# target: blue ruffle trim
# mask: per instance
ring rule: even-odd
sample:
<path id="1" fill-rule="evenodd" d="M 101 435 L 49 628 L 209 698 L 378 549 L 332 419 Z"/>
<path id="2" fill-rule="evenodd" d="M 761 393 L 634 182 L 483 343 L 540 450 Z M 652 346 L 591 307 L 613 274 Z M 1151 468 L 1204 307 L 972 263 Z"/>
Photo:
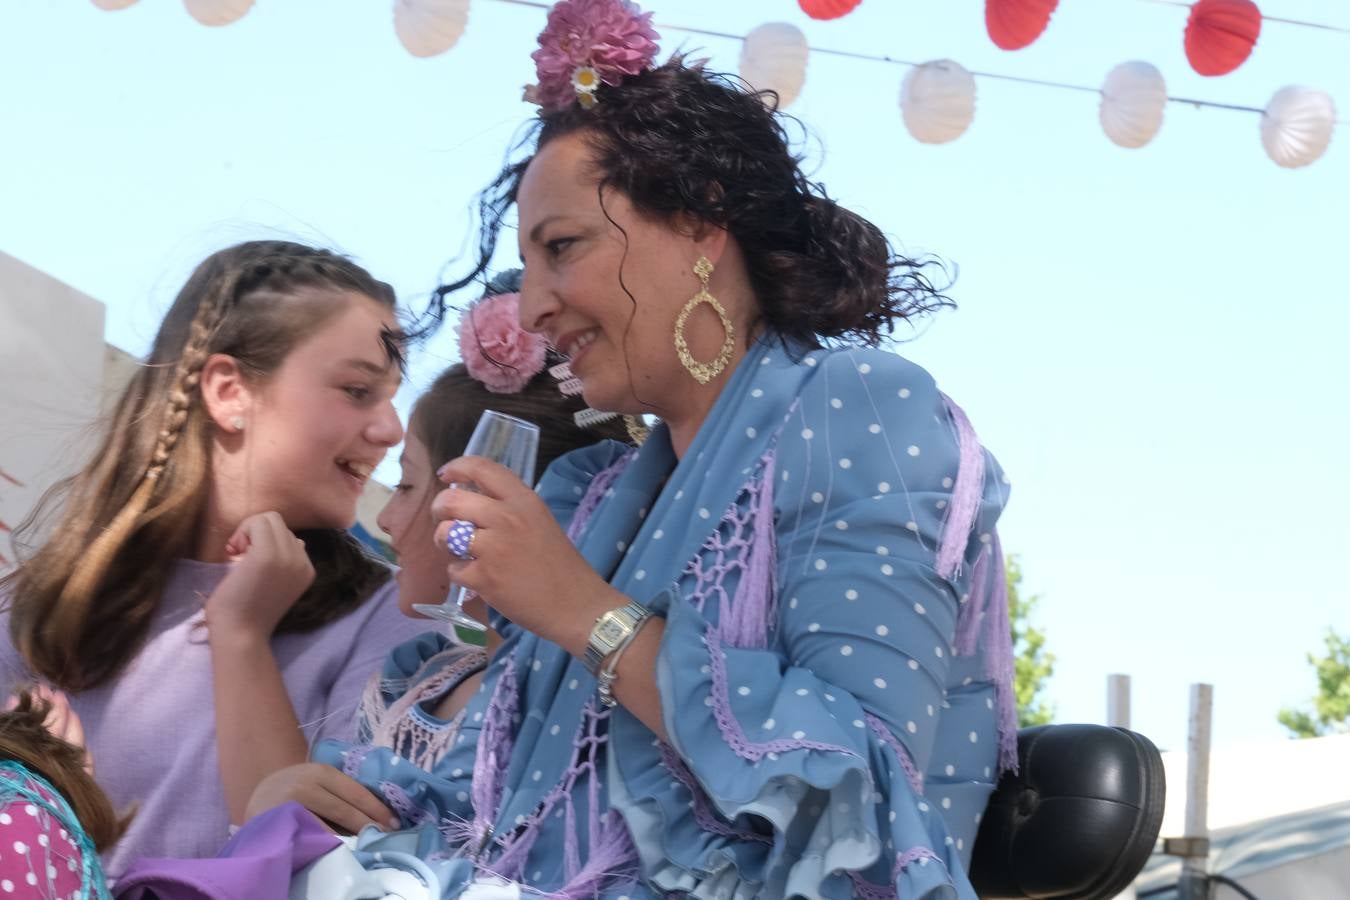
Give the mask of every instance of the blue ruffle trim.
<path id="1" fill-rule="evenodd" d="M 900 897 L 910 900 L 974 900 L 941 816 L 913 790 L 897 755 L 868 729 L 864 711 L 853 697 L 800 669 L 784 669 L 776 652 L 722 647 L 709 639 L 709 623 L 691 605 L 677 596 L 671 604 L 658 665 L 658 680 L 671 746 L 664 747 L 630 715 L 617 713 L 611 723 L 610 803 L 624 814 L 638 848 L 645 878 L 658 889 L 720 900 L 794 897 L 813 898 Z"/>

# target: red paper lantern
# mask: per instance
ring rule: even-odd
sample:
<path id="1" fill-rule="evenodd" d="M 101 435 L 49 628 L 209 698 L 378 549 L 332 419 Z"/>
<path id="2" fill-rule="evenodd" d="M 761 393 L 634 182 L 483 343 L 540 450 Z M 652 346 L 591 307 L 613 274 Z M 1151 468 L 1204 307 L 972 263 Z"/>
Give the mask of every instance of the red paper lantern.
<path id="1" fill-rule="evenodd" d="M 863 0 L 798 0 L 800 8 L 811 18 L 819 20 L 830 20 L 844 16 L 856 8 Z"/>
<path id="2" fill-rule="evenodd" d="M 1257 5 L 1251 0 L 1199 0 L 1192 7 L 1186 28 L 1184 44 L 1186 55 L 1193 69 L 1203 76 L 1220 76 L 1235 70 L 1249 57 L 1260 33 L 1262 17 Z"/>
<path id="3" fill-rule="evenodd" d="M 986 0 L 985 18 L 988 33 L 995 44 L 1003 50 L 1016 50 L 1030 45 L 1044 32 L 1051 16 L 1058 4 L 1058 0 Z"/>

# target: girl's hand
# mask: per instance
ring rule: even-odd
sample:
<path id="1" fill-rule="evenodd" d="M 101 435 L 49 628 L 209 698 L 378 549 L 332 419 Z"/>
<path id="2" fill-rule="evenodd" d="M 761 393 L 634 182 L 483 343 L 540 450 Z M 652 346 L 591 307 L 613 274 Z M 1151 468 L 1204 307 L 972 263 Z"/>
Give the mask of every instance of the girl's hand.
<path id="1" fill-rule="evenodd" d="M 452 561 L 448 568 L 451 580 L 480 595 L 486 603 L 518 625 L 556 643 L 576 655 L 583 655 L 594 620 L 605 611 L 626 605 L 628 599 L 605 582 L 579 554 L 542 499 L 507 468 L 481 457 L 462 457 L 446 465 L 437 475 L 446 483 L 472 483 L 479 493 L 450 488 L 439 493 L 432 503 L 431 514 L 438 522 L 434 538 L 443 548 L 453 520 L 462 519 L 476 524 L 472 547 L 473 561 Z"/>
<path id="2" fill-rule="evenodd" d="M 279 622 L 314 580 L 315 573 L 302 540 L 289 530 L 278 513 L 269 511 L 246 518 L 226 543 L 226 550 L 235 564 L 205 604 L 211 639 L 226 635 L 239 635 L 265 639 L 270 638 Z"/>
<path id="3" fill-rule="evenodd" d="M 358 782 L 331 766 L 312 762 L 287 767 L 269 775 L 258 784 L 248 801 L 245 820 L 290 801 L 298 802 L 340 833 L 355 834 L 369 824 L 384 830 L 396 830 L 402 826 L 399 819 L 370 791 Z"/>

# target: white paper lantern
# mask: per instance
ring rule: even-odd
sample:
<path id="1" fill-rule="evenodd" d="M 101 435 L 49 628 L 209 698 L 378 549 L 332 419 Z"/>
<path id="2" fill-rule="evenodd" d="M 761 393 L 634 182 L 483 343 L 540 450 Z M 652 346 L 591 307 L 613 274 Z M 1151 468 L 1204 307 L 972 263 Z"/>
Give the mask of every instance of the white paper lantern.
<path id="1" fill-rule="evenodd" d="M 1101 90 L 1102 97 L 1099 112 L 1100 122 L 1108 138 L 1119 146 L 1132 149 L 1143 147 L 1151 141 L 1160 129 L 1168 97 L 1164 79 L 1160 71 L 1149 62 L 1131 61 L 1117 65 L 1107 76 Z"/>
<path id="2" fill-rule="evenodd" d="M 1317 160 L 1327 149 L 1335 126 L 1336 110 L 1332 98 L 1323 91 L 1300 86 L 1285 86 L 1273 95 L 1264 112 L 1260 125 L 1262 142 L 1267 155 L 1280 166 L 1290 168 L 1305 166 Z"/>
<path id="3" fill-rule="evenodd" d="M 124 9 L 134 4 L 138 0 L 92 0 L 93 4 L 98 8 L 107 11 L 115 11 Z"/>
<path id="4" fill-rule="evenodd" d="M 935 144 L 952 141 L 964 133 L 973 120 L 976 88 L 974 78 L 968 70 L 952 60 L 934 60 L 915 67 L 903 79 L 900 102 L 904 124 L 911 135 L 921 142 Z"/>
<path id="5" fill-rule="evenodd" d="M 394 0 L 394 25 L 398 38 L 408 52 L 417 57 L 430 57 L 447 51 L 455 45 L 466 29 L 470 0 Z"/>
<path id="6" fill-rule="evenodd" d="M 254 0 L 184 0 L 185 7 L 191 16 L 200 23 L 207 26 L 216 27 L 228 25 L 243 17 L 253 5 Z"/>
<path id="7" fill-rule="evenodd" d="M 795 101 L 804 85 L 809 49 L 805 34 L 793 24 L 773 22 L 761 25 L 747 34 L 744 40 L 740 60 L 740 76 L 757 90 L 774 90 L 779 97 L 778 108 L 785 108 Z"/>

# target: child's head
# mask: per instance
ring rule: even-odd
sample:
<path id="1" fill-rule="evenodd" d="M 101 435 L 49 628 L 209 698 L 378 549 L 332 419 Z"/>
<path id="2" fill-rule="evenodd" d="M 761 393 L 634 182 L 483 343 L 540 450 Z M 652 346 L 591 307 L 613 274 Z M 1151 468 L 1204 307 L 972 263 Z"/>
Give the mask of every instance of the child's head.
<path id="1" fill-rule="evenodd" d="M 51 702 L 28 691 L 19 691 L 10 708 L 0 711 L 0 759 L 18 762 L 47 781 L 65 798 L 85 832 L 99 851 L 109 848 L 125 830 L 129 817 L 119 817 L 106 796 L 86 770 L 84 750 L 52 735 L 44 725 L 51 708 Z"/>
<path id="2" fill-rule="evenodd" d="M 482 413 L 490 409 L 537 424 L 540 428 L 537 472 L 542 473 L 558 456 L 605 439 L 628 440 L 624 426 L 616 419 L 586 429 L 577 425 L 573 416 L 586 406 L 579 396 L 564 396 L 544 363 L 562 362 L 539 344 L 536 365 L 529 364 L 530 351 L 519 342 L 539 340 L 506 322 L 489 322 L 474 315 L 494 315 L 482 303 L 466 312 L 461 328 L 460 352 L 471 364 L 458 363 L 446 369 L 417 401 L 410 416 L 401 459 L 402 473 L 399 485 L 378 518 L 381 529 L 388 533 L 401 563 L 398 578 L 401 609 L 410 616 L 412 603 L 442 603 L 448 589 L 448 552 L 435 544 L 429 506 L 440 485 L 434 472 L 445 463 L 461 455 Z M 516 282 L 506 276 L 495 279 L 491 288 L 514 290 Z M 491 299 L 514 311 L 514 295 L 490 295 Z"/>
<path id="3" fill-rule="evenodd" d="M 243 517 L 276 509 L 292 529 L 343 529 L 353 522 L 361 485 L 387 449 L 402 437 L 391 398 L 401 376 L 402 358 L 392 289 L 349 260 L 327 251 L 279 240 L 243 243 L 211 255 L 196 268 L 165 316 L 148 358 L 122 394 L 105 438 L 83 471 L 61 487 L 65 495 L 49 538 L 6 582 L 12 589 L 11 631 L 34 670 L 72 689 L 101 681 L 130 657 L 145 630 L 174 559 L 213 553 Z M 282 622 L 282 630 L 304 629 L 343 615 L 362 600 L 378 573 L 354 556 L 343 537 L 317 531 L 306 543 L 325 560 L 314 585 Z M 336 595 L 325 574 L 340 579 Z"/>
<path id="4" fill-rule="evenodd" d="M 346 260 L 333 257 L 300 259 L 303 275 L 282 276 L 277 284 L 241 291 L 234 316 L 226 316 L 206 345 L 198 386 L 203 401 L 184 422 L 200 446 L 211 445 L 206 521 L 230 527 L 256 512 L 277 511 L 291 529 L 347 528 L 355 521 L 357 500 L 370 473 L 403 435 L 392 401 L 402 375 L 392 291 Z"/>

